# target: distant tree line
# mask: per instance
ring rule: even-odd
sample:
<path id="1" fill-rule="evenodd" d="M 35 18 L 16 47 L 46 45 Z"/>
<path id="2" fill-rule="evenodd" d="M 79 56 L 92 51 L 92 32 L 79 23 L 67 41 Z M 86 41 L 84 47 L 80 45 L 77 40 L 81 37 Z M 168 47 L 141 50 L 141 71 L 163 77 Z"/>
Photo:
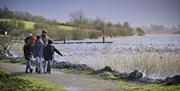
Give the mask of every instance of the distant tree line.
<path id="1" fill-rule="evenodd" d="M 64 23 L 59 23 L 59 22 L 55 20 L 51 20 L 47 19 L 42 16 L 34 16 L 27 12 L 15 12 L 10 10 L 6 7 L 2 7 L 4 8 L 0 8 L 0 19 L 12 19 L 12 21 L 0 21 L 0 33 L 4 33 L 4 31 L 6 31 L 10 32 L 11 35 L 16 36 L 22 36 L 29 32 L 35 33 L 39 33 L 42 29 L 47 29 L 49 33 L 49 36 L 53 38 L 54 39 L 61 40 L 65 37 L 68 39 L 75 39 L 75 40 L 88 38 L 92 39 L 94 38 L 98 38 L 102 36 L 116 37 L 121 36 L 130 36 L 136 34 L 141 36 L 145 34 L 143 29 L 139 28 L 135 29 L 131 28 L 128 22 L 122 23 L 124 24 L 118 23 L 114 24 L 110 22 L 106 22 L 102 19 L 98 18 L 94 19 L 88 19 L 83 10 L 78 10 L 73 12 L 69 14 L 70 19 L 68 22 Z M 22 20 L 35 22 L 34 29 L 27 29 L 25 32 L 24 23 L 16 20 Z M 68 26 L 73 27 L 73 29 L 68 31 L 64 30 L 59 28 L 60 25 Z"/>
<path id="2" fill-rule="evenodd" d="M 152 25 L 149 27 L 142 27 L 146 33 L 150 33 L 161 34 L 180 34 L 180 23 L 179 25 L 170 27 L 166 27 L 163 25 Z"/>
<path id="3" fill-rule="evenodd" d="M 78 29 L 75 31 L 81 31 L 81 32 L 85 30 L 87 31 L 85 32 L 89 33 L 86 35 L 90 37 L 88 38 L 97 38 L 99 36 L 108 36 L 112 37 L 123 36 L 130 36 L 134 34 L 136 33 L 134 32 L 139 33 L 136 30 L 131 27 L 130 26 L 128 22 L 123 23 L 125 24 L 119 24 L 121 23 L 114 24 L 110 22 L 106 22 L 103 20 L 99 18 L 93 19 L 95 20 L 89 19 L 87 18 L 85 14 L 82 10 L 77 10 L 79 11 L 75 11 L 70 14 L 70 23 L 76 27 Z M 143 31 L 142 28 L 141 30 Z"/>

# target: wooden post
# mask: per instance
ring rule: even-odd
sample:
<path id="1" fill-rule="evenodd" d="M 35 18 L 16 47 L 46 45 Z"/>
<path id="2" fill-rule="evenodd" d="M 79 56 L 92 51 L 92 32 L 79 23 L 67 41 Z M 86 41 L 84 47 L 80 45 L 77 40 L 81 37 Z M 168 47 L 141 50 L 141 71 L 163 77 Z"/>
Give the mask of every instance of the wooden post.
<path id="1" fill-rule="evenodd" d="M 66 42 L 66 38 L 64 36 L 63 42 L 64 40 L 64 45 Z"/>
<path id="2" fill-rule="evenodd" d="M 103 35 L 103 43 L 105 43 L 105 37 Z"/>

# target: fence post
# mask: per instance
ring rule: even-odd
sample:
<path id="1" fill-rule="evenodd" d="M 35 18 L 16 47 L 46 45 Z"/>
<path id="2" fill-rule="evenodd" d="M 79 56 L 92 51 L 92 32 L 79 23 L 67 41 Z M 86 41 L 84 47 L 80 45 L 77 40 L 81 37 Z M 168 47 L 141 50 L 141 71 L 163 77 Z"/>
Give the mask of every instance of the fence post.
<path id="1" fill-rule="evenodd" d="M 64 45 L 66 42 L 66 38 L 64 36 L 63 42 L 64 40 Z"/>
<path id="2" fill-rule="evenodd" d="M 105 43 L 105 37 L 103 35 L 103 43 Z"/>

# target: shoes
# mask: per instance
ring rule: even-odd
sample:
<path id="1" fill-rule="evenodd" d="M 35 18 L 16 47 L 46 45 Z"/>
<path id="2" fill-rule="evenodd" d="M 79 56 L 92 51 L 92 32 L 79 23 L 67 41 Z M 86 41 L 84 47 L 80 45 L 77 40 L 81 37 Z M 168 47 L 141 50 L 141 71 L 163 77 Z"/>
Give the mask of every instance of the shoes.
<path id="1" fill-rule="evenodd" d="M 51 74 L 51 71 L 48 70 L 46 73 Z"/>
<path id="2" fill-rule="evenodd" d="M 38 72 L 38 68 L 36 66 L 35 72 L 39 73 Z"/>
<path id="3" fill-rule="evenodd" d="M 33 69 L 30 69 L 30 73 L 34 72 L 33 71 Z"/>

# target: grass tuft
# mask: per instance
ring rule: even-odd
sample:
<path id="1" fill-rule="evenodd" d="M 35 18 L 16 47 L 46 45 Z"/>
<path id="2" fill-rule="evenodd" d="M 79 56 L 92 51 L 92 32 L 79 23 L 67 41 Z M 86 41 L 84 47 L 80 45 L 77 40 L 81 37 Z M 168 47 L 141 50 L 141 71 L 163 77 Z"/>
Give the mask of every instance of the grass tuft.
<path id="1" fill-rule="evenodd" d="M 123 91 L 179 91 L 180 87 L 180 84 L 173 85 L 169 86 L 167 86 L 160 84 L 140 84 L 127 82 L 121 81 L 117 81 L 118 85 L 117 86 L 118 90 Z"/>
<path id="2" fill-rule="evenodd" d="M 0 71 L 0 85 L 1 91 L 65 91 L 62 87 L 58 87 L 57 85 L 51 83 L 45 82 L 47 81 L 40 80 L 36 78 L 30 77 L 17 77 L 3 71 Z"/>

